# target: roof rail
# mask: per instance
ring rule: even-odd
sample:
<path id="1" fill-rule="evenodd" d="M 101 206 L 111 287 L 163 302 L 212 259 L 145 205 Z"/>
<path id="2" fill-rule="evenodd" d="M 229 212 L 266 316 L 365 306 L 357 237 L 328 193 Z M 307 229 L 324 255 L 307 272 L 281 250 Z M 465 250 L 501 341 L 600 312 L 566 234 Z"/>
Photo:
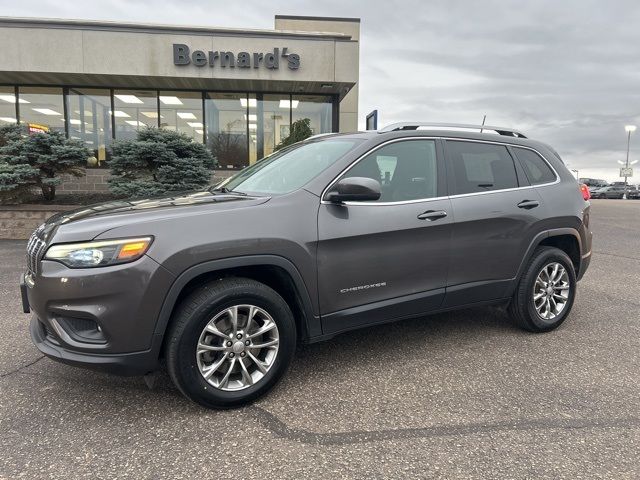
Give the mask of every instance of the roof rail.
<path id="1" fill-rule="evenodd" d="M 311 140 L 315 139 L 336 134 L 338 132 L 330 132 L 328 133 L 322 133 L 313 135 L 303 140 L 305 141 Z"/>
<path id="2" fill-rule="evenodd" d="M 463 131 L 472 130 L 476 130 L 480 133 L 490 133 L 521 138 L 527 138 L 523 133 L 511 128 L 482 125 L 443 123 L 421 122 L 398 122 L 386 126 L 377 132 L 381 133 L 404 130 L 417 130 L 421 128 L 439 130 L 459 130 Z"/>

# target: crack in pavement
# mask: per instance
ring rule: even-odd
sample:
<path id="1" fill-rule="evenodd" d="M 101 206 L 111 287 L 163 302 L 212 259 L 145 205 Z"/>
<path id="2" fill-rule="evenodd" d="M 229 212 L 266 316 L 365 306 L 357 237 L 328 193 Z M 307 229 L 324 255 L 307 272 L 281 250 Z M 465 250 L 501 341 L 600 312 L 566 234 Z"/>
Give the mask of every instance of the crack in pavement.
<path id="1" fill-rule="evenodd" d="M 305 444 L 326 445 L 343 445 L 381 441 L 452 436 L 462 436 L 496 432 L 524 431 L 554 429 L 572 430 L 577 429 L 602 428 L 635 428 L 640 427 L 640 417 L 579 419 L 575 418 L 552 419 L 524 419 L 501 421 L 486 423 L 473 423 L 454 425 L 439 425 L 427 427 L 391 429 L 368 431 L 363 430 L 329 433 L 314 432 L 289 426 L 275 415 L 260 407 L 254 405 L 245 408 L 253 414 L 260 423 L 276 437 Z"/>
<path id="2" fill-rule="evenodd" d="M 20 371 L 29 367 L 35 364 L 41 360 L 46 356 L 42 355 L 38 357 L 38 358 L 31 362 L 25 365 L 23 365 L 17 368 L 6 373 L 0 374 L 0 378 L 4 378 L 9 376 L 15 374 L 19 373 Z"/>
<path id="3" fill-rule="evenodd" d="M 593 253 L 595 254 L 609 256 L 633 260 L 640 260 L 640 258 L 617 254 L 610 253 L 597 251 L 594 250 Z"/>

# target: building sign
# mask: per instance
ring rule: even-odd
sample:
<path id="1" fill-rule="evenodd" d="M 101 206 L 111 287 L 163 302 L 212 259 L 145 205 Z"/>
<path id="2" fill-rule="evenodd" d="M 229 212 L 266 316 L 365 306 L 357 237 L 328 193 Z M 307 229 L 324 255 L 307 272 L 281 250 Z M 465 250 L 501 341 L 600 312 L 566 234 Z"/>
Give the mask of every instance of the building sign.
<path id="1" fill-rule="evenodd" d="M 227 68 L 266 68 L 271 70 L 275 70 L 279 69 L 281 61 L 286 64 L 290 70 L 297 70 L 300 66 L 300 55 L 288 52 L 288 48 L 274 48 L 272 52 L 263 53 L 257 52 L 240 52 L 236 53 L 229 51 L 207 51 L 197 50 L 191 51 L 189 46 L 182 44 L 173 44 L 173 61 L 175 66 L 184 66 L 192 64 L 197 67 L 203 67 L 208 66 L 212 68 L 218 67 Z"/>
<path id="2" fill-rule="evenodd" d="M 378 126 L 378 109 L 374 110 L 366 116 L 366 130 L 377 130 Z"/>

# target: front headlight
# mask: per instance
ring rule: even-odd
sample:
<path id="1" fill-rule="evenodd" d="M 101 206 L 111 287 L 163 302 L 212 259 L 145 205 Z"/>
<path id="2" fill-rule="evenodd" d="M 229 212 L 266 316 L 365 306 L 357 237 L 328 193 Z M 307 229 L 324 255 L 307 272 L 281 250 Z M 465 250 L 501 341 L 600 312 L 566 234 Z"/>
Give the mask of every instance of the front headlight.
<path id="1" fill-rule="evenodd" d="M 43 259 L 58 261 L 71 268 L 82 268 L 106 266 L 120 264 L 130 262 L 136 260 L 142 256 L 147 250 L 152 241 L 152 237 L 135 238 L 87 242 L 85 243 L 63 244 L 51 246 L 47 251 Z"/>

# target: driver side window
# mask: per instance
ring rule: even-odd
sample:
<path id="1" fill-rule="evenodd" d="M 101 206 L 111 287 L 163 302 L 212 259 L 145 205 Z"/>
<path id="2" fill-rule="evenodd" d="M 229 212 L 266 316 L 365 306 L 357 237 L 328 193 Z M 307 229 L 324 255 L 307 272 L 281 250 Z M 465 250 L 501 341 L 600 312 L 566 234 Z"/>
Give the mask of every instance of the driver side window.
<path id="1" fill-rule="evenodd" d="M 372 178 L 380 183 L 382 195 L 377 202 L 394 202 L 432 198 L 437 196 L 437 169 L 435 140 L 404 140 L 383 146 L 365 157 L 344 174 L 342 178 L 361 177 Z"/>

